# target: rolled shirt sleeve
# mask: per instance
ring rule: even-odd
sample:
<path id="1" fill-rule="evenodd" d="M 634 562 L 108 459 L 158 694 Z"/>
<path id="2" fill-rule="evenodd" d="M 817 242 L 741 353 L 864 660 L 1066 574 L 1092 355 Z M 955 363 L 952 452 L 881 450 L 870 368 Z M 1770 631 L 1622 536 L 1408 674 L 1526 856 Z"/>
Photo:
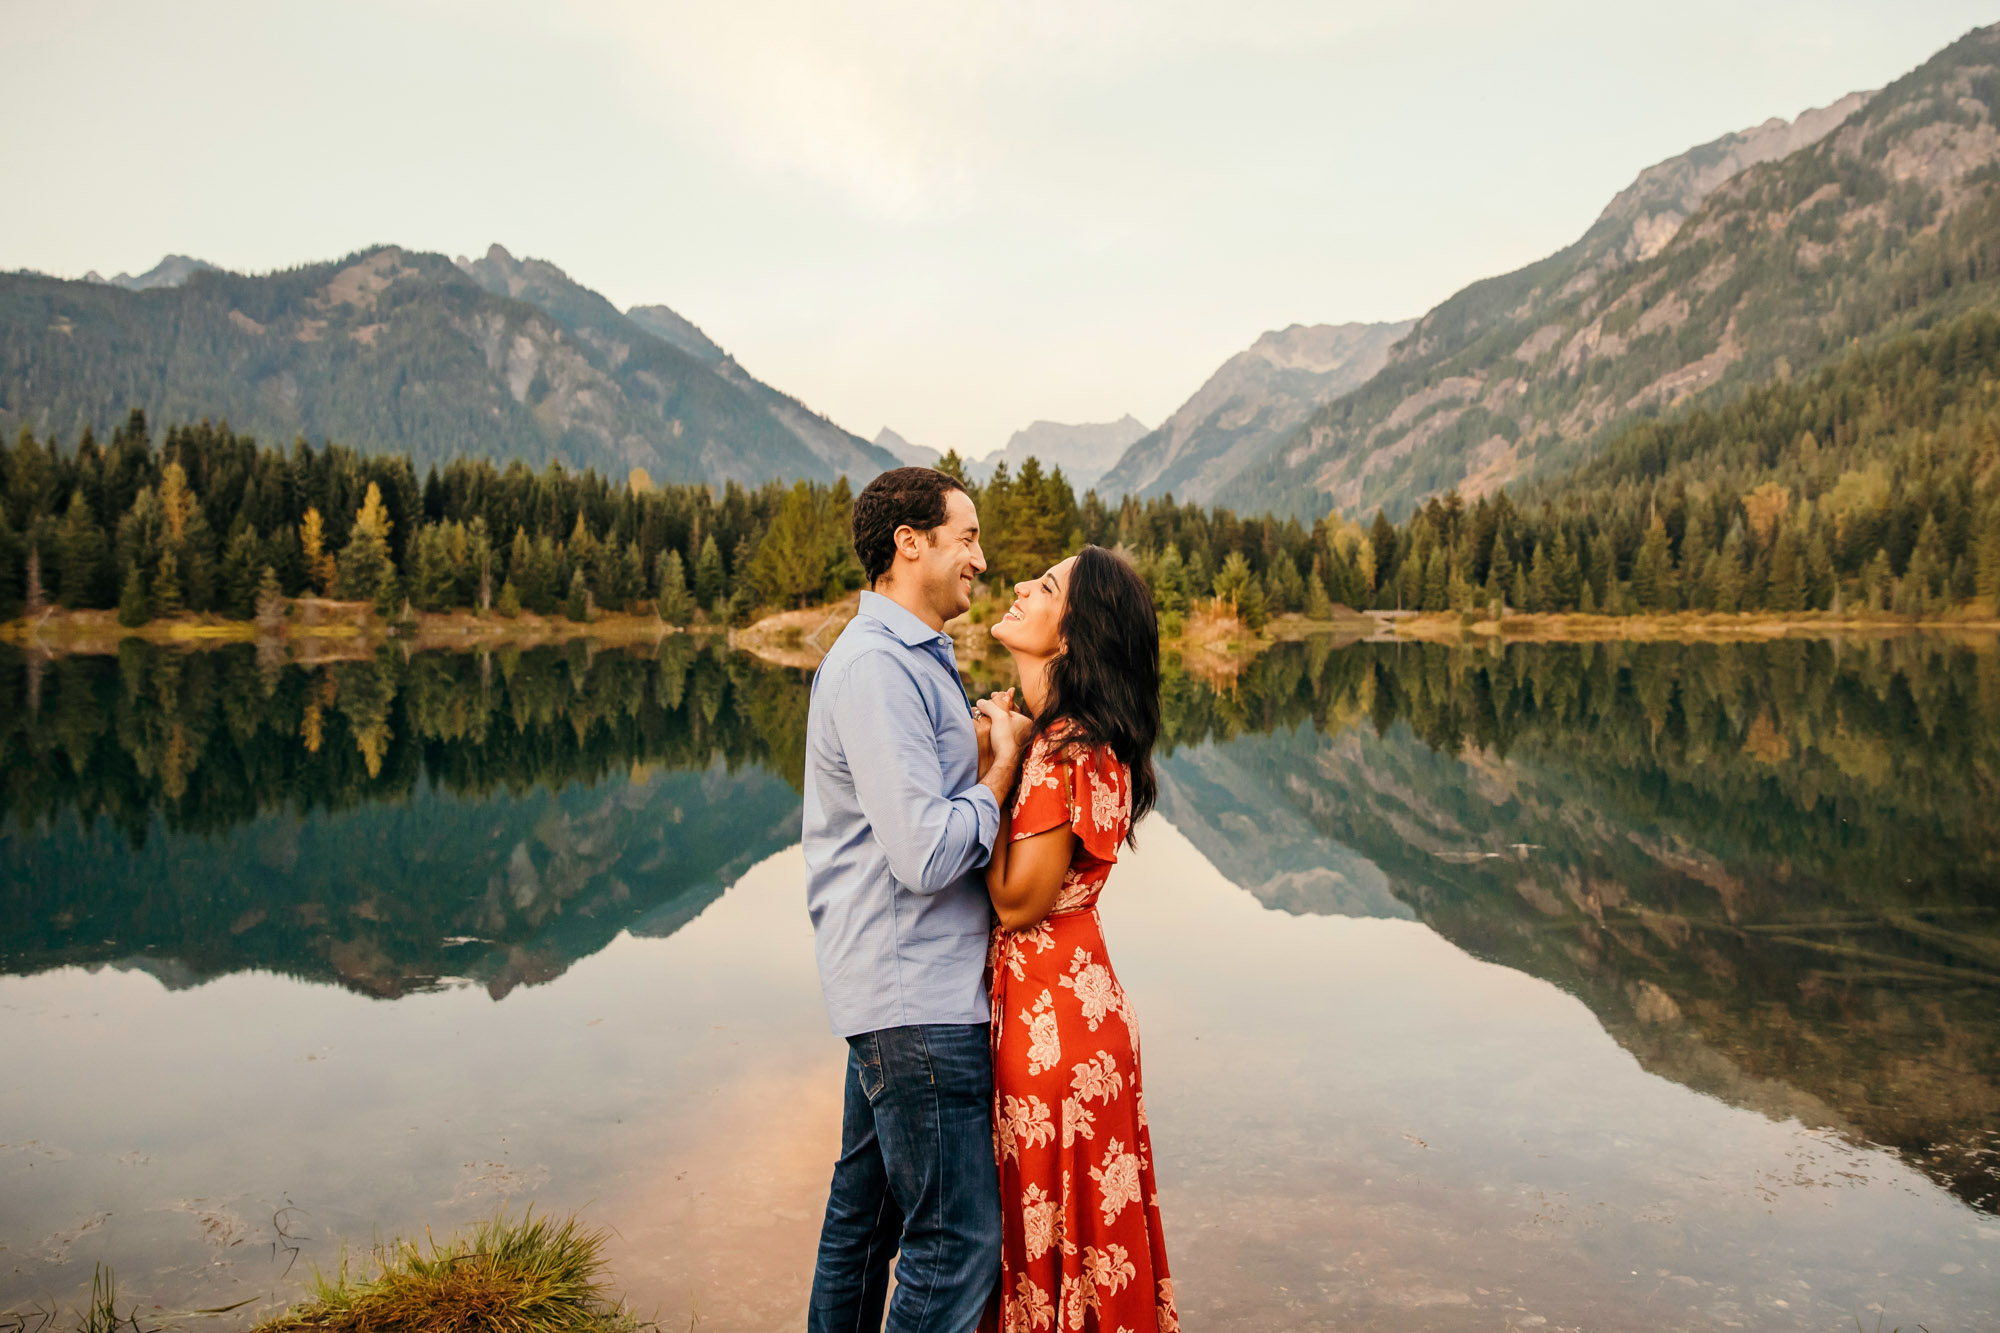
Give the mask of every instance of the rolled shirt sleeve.
<path id="1" fill-rule="evenodd" d="M 892 653 L 876 652 L 845 674 L 833 703 L 833 721 L 848 760 L 857 801 L 898 882 L 918 893 L 934 895 L 988 861 L 1000 819 L 997 802 L 989 789 L 977 782 L 950 796 L 939 794 L 939 778 L 945 767 L 938 749 L 937 730 L 924 694 L 905 661 Z"/>

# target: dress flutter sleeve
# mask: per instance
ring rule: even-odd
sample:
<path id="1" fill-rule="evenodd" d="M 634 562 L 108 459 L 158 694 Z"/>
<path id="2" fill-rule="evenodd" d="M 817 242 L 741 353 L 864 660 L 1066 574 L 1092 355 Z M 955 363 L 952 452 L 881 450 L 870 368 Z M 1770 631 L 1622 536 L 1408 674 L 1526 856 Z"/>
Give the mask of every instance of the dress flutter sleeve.
<path id="1" fill-rule="evenodd" d="M 1116 861 L 1118 846 L 1125 835 L 1129 798 L 1125 768 L 1106 746 L 1077 746 L 1044 736 L 1037 739 L 1024 765 L 1012 817 L 1012 839 L 1019 840 L 1069 823 L 1085 854 L 1103 862 Z"/>

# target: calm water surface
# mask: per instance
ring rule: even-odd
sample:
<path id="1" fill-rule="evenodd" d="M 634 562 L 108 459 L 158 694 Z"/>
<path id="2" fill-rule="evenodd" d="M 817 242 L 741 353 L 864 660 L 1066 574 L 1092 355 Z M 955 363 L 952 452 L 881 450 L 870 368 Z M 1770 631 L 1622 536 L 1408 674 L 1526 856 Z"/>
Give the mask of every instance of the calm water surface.
<path id="1" fill-rule="evenodd" d="M 1321 643 L 1278 647 L 1229 688 L 1170 672 L 1160 809 L 1106 891 L 1106 935 L 1140 1013 L 1169 1244 L 1190 1329 L 1792 1328 L 2000 1326 L 2000 659 L 1991 643 L 1879 643 L 1511 648 L 1504 653 Z M 159 1322 L 229 1329 L 296 1295 L 310 1267 L 385 1237 L 533 1203 L 611 1226 L 615 1278 L 664 1327 L 797 1328 L 838 1129 L 842 1044 L 826 1034 L 803 907 L 797 789 L 807 678 L 672 638 L 658 652 L 554 650 L 280 666 L 244 650 L 40 662 L 0 655 L 0 1245 L 0 1310 L 82 1299 L 97 1261 Z"/>

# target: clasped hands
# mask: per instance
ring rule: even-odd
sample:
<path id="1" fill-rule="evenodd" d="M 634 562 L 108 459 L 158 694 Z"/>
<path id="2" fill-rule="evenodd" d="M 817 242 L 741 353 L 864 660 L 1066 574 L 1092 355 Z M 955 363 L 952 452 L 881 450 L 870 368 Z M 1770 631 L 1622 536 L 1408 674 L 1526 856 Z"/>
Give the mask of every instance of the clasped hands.
<path id="1" fill-rule="evenodd" d="M 1022 748 L 1033 725 L 1033 718 L 1018 708 L 1015 689 L 993 692 L 975 704 L 975 728 L 978 745 L 978 766 L 982 779 L 989 773 L 1004 777 L 1011 786 L 1012 773 L 1020 761 Z"/>

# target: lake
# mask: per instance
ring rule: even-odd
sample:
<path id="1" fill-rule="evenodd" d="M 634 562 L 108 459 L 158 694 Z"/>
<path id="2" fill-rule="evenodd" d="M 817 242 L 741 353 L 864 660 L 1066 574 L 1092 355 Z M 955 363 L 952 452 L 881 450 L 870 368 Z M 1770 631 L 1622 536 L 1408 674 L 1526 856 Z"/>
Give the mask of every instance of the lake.
<path id="1" fill-rule="evenodd" d="M 1159 807 L 1105 891 L 1105 933 L 1145 1029 L 1146 1087 L 1175 1283 L 1191 1330 L 1983 1327 L 2000 1326 L 2000 655 L 1992 641 L 1910 637 L 1733 645 L 1277 645 L 1230 682 L 1168 670 Z M 233 1329 L 297 1296 L 312 1265 L 530 1202 L 608 1227 L 615 1283 L 664 1328 L 798 1328 L 836 1143 L 843 1056 L 820 1006 L 797 840 L 807 675 L 673 635 L 656 648 L 552 648 L 286 664 L 244 647 L 180 654 L 130 641 L 117 658 L 0 659 L 0 1309 L 81 1304 L 100 1261 L 149 1323 Z"/>

